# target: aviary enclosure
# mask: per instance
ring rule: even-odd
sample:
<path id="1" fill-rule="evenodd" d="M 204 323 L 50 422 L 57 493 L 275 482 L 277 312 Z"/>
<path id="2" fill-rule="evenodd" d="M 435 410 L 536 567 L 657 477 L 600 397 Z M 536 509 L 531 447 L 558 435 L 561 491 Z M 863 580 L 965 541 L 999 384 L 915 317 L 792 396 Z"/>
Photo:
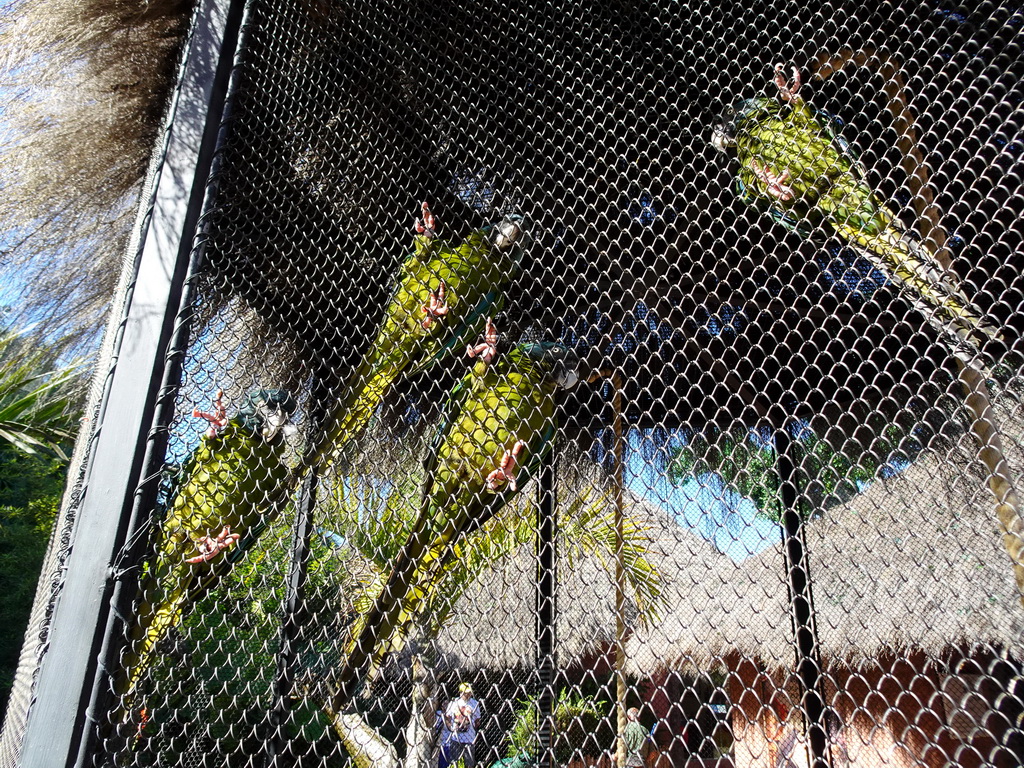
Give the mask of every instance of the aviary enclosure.
<path id="1" fill-rule="evenodd" d="M 112 555 L 85 680 L 75 680 L 75 764 L 107 766 L 492 766 L 1016 766 L 1024 762 L 1022 443 L 1024 136 L 1024 6 L 1010 2 L 431 2 L 252 1 L 232 6 L 238 27 L 208 181 L 180 273 L 169 276 L 180 306 L 157 351 L 164 371 L 136 443 L 126 509 L 114 526 Z M 118 402 L 109 399 L 101 432 L 116 430 Z M 46 717 L 39 697 L 27 717 Z"/>

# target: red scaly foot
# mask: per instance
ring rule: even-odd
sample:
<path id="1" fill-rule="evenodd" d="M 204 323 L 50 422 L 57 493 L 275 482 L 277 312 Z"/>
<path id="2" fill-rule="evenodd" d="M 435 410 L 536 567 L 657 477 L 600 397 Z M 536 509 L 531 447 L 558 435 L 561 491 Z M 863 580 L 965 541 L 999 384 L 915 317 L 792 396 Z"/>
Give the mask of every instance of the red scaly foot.
<path id="1" fill-rule="evenodd" d="M 496 469 L 489 473 L 486 479 L 487 488 L 492 491 L 497 491 L 504 483 L 508 483 L 513 491 L 517 491 L 516 477 L 517 473 L 517 463 L 519 455 L 526 444 L 523 440 L 518 440 L 511 450 L 506 450 Z"/>
<path id="2" fill-rule="evenodd" d="M 798 97 L 798 92 L 801 86 L 802 81 L 799 69 L 795 65 L 792 69 L 793 76 L 792 81 L 792 86 L 788 83 L 783 73 L 784 67 L 782 64 L 776 64 L 774 76 L 773 80 L 779 90 L 779 95 L 782 100 L 788 103 L 794 102 Z"/>
<path id="3" fill-rule="evenodd" d="M 225 526 L 215 538 L 206 535 L 195 542 L 200 554 L 185 561 L 190 564 L 196 564 L 213 560 L 219 554 L 233 545 L 240 538 L 240 534 L 230 532 L 230 526 Z"/>
<path id="4" fill-rule="evenodd" d="M 476 345 L 467 345 L 467 355 L 472 358 L 478 357 L 485 363 L 490 364 L 495 358 L 497 354 L 498 332 L 491 318 L 487 318 L 484 340 Z"/>
<path id="5" fill-rule="evenodd" d="M 205 434 L 210 439 L 217 437 L 222 429 L 227 426 L 228 422 L 225 409 L 222 402 L 224 391 L 219 389 L 213 401 L 214 407 L 213 412 L 203 412 L 197 409 L 193 409 L 193 417 L 198 418 L 203 418 L 212 424 Z"/>
<path id="6" fill-rule="evenodd" d="M 422 235 L 429 239 L 436 237 L 436 221 L 434 215 L 431 213 L 427 202 L 421 203 L 422 218 L 415 218 L 414 228 L 418 235 Z"/>
<path id="7" fill-rule="evenodd" d="M 795 191 L 785 183 L 791 178 L 788 170 L 784 170 L 780 173 L 776 173 L 766 166 L 762 166 L 757 160 L 752 158 L 749 165 L 758 179 L 765 184 L 768 194 L 783 202 L 791 201 L 795 196 Z"/>
<path id="8" fill-rule="evenodd" d="M 439 320 L 449 313 L 449 307 L 445 300 L 446 286 L 444 282 L 440 280 L 438 291 L 429 291 L 429 299 L 427 304 L 422 305 L 422 310 L 425 316 L 421 324 L 424 329 L 428 329 L 434 320 Z"/>

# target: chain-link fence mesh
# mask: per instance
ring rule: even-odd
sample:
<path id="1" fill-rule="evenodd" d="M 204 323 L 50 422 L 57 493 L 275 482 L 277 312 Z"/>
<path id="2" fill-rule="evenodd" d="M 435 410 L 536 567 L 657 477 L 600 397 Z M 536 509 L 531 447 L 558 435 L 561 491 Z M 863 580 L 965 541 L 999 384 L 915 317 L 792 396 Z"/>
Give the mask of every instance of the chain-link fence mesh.
<path id="1" fill-rule="evenodd" d="M 121 655 L 97 764 L 254 766 L 599 765 L 871 766 L 1018 765 L 1024 760 L 1021 634 L 1024 556 L 1017 485 L 1024 423 L 1020 402 L 1024 130 L 1020 6 L 1008 3 L 474 3 L 251 2 L 208 241 L 161 488 Z"/>

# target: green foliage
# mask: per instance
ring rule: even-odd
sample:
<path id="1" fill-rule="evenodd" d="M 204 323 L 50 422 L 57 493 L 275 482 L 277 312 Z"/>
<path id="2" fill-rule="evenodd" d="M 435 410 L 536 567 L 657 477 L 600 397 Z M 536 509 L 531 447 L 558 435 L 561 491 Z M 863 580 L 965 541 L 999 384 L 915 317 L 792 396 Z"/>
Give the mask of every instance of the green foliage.
<path id="1" fill-rule="evenodd" d="M 0 439 L 27 453 L 35 453 L 39 448 L 48 449 L 65 459 L 61 444 L 70 440 L 76 432 L 79 413 L 79 406 L 84 385 L 81 362 L 61 366 L 52 349 L 31 344 L 16 332 L 7 331 L 0 334 Z"/>
<path id="2" fill-rule="evenodd" d="M 380 594 L 392 563 L 418 514 L 422 474 L 414 469 L 398 482 L 387 481 L 368 473 L 335 477 L 332 490 L 324 495 L 326 519 L 339 538 L 337 554 L 347 566 L 336 574 L 346 596 L 339 604 L 350 610 L 353 618 L 368 610 Z M 428 644 L 447 623 L 468 589 L 479 580 L 487 580 L 489 572 L 535 540 L 537 509 L 529 494 L 521 494 L 473 533 L 453 543 L 450 557 L 438 557 L 418 596 L 411 625 L 398 628 L 406 640 L 412 635 Z M 617 543 L 614 509 L 610 493 L 581 495 L 558 511 L 558 534 L 570 569 L 582 558 L 594 558 L 613 576 Z M 650 532 L 627 513 L 622 520 L 622 548 L 625 579 L 644 622 L 655 620 L 664 600 L 661 577 L 649 560 Z M 571 700 L 563 693 L 558 705 L 563 724 L 562 745 L 571 753 L 570 745 L 582 746 L 595 727 L 600 703 L 579 696 Z M 387 639 L 400 648 L 402 639 L 396 635 Z M 368 723 L 376 712 L 362 711 Z M 377 729 L 383 738 L 391 738 L 384 728 Z M 404 466 L 418 467 L 419 463 L 409 459 Z M 342 627 L 332 637 L 345 636 Z M 530 725 L 519 724 L 525 734 Z M 370 699 L 380 704 L 380 696 Z"/>
<path id="3" fill-rule="evenodd" d="M 477 533 L 454 545 L 454 558 L 441 570 L 423 605 L 421 622 L 428 636 L 435 636 L 445 624 L 466 590 L 490 569 L 535 539 L 537 511 L 533 500 L 520 499 L 487 523 Z M 615 571 L 616 536 L 614 524 L 614 513 L 607 493 L 594 498 L 578 496 L 559 513 L 558 534 L 570 568 L 574 568 L 582 557 L 594 557 L 612 577 Z M 626 514 L 623 521 L 622 551 L 625 577 L 639 612 L 640 620 L 646 622 L 656 619 L 659 611 L 664 605 L 661 577 L 647 557 L 649 544 L 648 531 Z"/>
<path id="4" fill-rule="evenodd" d="M 657 621 L 661 610 L 667 605 L 661 575 L 649 559 L 651 541 L 650 530 L 630 515 L 628 508 L 623 511 L 621 538 L 619 543 L 615 523 L 615 511 L 611 490 L 593 498 L 580 495 L 558 512 L 558 534 L 564 546 L 569 568 L 573 569 L 581 556 L 595 557 L 614 580 L 617 552 L 621 554 L 624 576 L 637 608 L 640 621 L 646 625 Z"/>
<path id="5" fill-rule="evenodd" d="M 163 643 L 148 675 L 146 704 L 151 720 L 135 750 L 156 764 L 175 764 L 202 738 L 216 739 L 227 765 L 248 765 L 246 756 L 260 751 L 273 730 L 265 715 L 275 705 L 274 689 L 292 539 L 293 508 L 289 507 L 264 533 L 219 585 L 196 603 L 182 622 Z M 303 609 L 310 616 L 341 620 L 339 585 L 344 579 L 344 562 L 316 535 L 312 539 Z M 328 725 L 318 708 L 307 702 L 290 712 L 286 725 L 289 740 L 307 742 L 312 747 L 330 738 Z M 296 682 L 300 689 L 312 672 L 321 673 L 326 663 L 321 655 L 326 646 L 322 632 L 312 638 L 305 634 L 299 643 Z M 338 624 L 331 624 L 332 640 L 340 631 Z M 335 757 L 324 765 L 341 765 Z"/>
<path id="6" fill-rule="evenodd" d="M 0 711 L 4 710 L 12 686 L 22 643 L 53 523 L 60 505 L 66 470 L 64 461 L 44 454 L 25 455 L 9 445 L 0 445 L 0 621 L 6 629 L 0 636 Z"/>
<path id="7" fill-rule="evenodd" d="M 25 454 L 9 444 L 0 443 L 0 506 L 26 508 L 34 502 L 58 505 L 63 491 L 67 468 L 67 464 L 62 458 L 44 453 Z M 44 523 L 34 522 L 39 532 L 49 533 L 51 519 Z"/>
<path id="8" fill-rule="evenodd" d="M 668 476 L 674 483 L 681 484 L 692 478 L 707 474 L 717 474 L 738 493 L 751 499 L 761 514 L 773 520 L 780 520 L 782 512 L 779 496 L 779 479 L 776 470 L 775 451 L 770 442 L 757 432 L 740 427 L 728 432 L 712 427 L 709 435 L 697 434 L 685 445 L 680 447 L 671 458 L 668 467 Z"/>
<path id="9" fill-rule="evenodd" d="M 66 473 L 66 448 L 77 427 L 83 379 L 80 365 L 62 366 L 56 362 L 59 348 L 45 348 L 26 342 L 22 335 L 8 330 L 0 332 L 0 620 L 6 629 L 0 640 L 0 706 L 5 707 L 13 681 L 22 642 L 52 526 L 60 504 Z"/>
<path id="10" fill-rule="evenodd" d="M 368 611 L 383 587 L 389 569 L 417 516 L 421 478 L 415 474 L 394 485 L 374 478 L 342 478 L 336 483 L 330 501 L 334 510 L 330 516 L 346 543 L 349 563 L 346 591 L 356 612 Z M 438 634 L 468 588 L 493 567 L 535 539 L 537 512 L 534 502 L 524 495 L 515 500 L 476 532 L 453 544 L 453 557 L 439 561 L 418 611 L 419 631 L 428 639 Z M 610 575 L 614 575 L 616 546 L 614 515 L 609 492 L 595 497 L 579 496 L 559 511 L 559 535 L 571 569 L 581 557 L 594 557 Z M 664 603 L 661 577 L 648 559 L 649 531 L 626 514 L 623 521 L 622 551 L 625 577 L 643 622 L 655 619 Z"/>
<path id="11" fill-rule="evenodd" d="M 879 415 L 869 426 L 872 436 L 866 444 L 850 439 L 839 449 L 805 425 L 799 430 L 792 443 L 800 493 L 799 504 L 803 517 L 812 517 L 834 503 L 847 500 L 859 492 L 859 484 L 872 482 L 886 465 L 910 463 L 924 447 L 925 436 L 931 429 L 908 417 L 887 422 Z M 739 426 L 729 432 L 712 427 L 708 433 L 695 435 L 689 443 L 676 450 L 668 465 L 668 477 L 678 485 L 705 474 L 718 474 L 735 492 L 752 499 L 762 516 L 781 523 L 782 508 L 774 442 L 769 432 Z"/>
<path id="12" fill-rule="evenodd" d="M 372 563 L 379 570 L 387 569 L 408 536 L 419 513 L 420 480 L 418 476 L 404 478 L 396 484 L 382 479 L 364 476 L 359 478 L 340 477 L 336 479 L 327 502 L 332 510 L 332 519 L 350 547 Z"/>
<path id="13" fill-rule="evenodd" d="M 556 746 L 556 758 L 562 765 L 569 760 L 574 750 L 584 745 L 587 735 L 595 730 L 599 721 L 609 716 L 610 710 L 609 702 L 584 695 L 572 695 L 564 688 L 559 694 L 554 709 L 554 723 Z M 509 758 L 524 754 L 535 760 L 540 750 L 538 715 L 539 711 L 537 696 L 532 696 L 520 702 L 520 707 L 516 710 L 514 724 L 507 734 L 508 746 L 506 753 Z"/>

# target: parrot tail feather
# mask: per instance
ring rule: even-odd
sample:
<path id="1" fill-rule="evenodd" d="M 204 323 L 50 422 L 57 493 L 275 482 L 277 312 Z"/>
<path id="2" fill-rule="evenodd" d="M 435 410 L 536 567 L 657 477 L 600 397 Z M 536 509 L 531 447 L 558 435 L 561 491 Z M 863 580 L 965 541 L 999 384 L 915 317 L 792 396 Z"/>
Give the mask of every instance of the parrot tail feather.
<path id="1" fill-rule="evenodd" d="M 365 371 L 361 368 L 353 380 L 355 384 L 347 406 L 325 445 L 326 453 L 337 455 L 345 446 L 358 437 L 369 423 L 375 411 L 388 389 L 398 376 L 401 368 L 388 365 L 376 371 Z"/>
<path id="2" fill-rule="evenodd" d="M 363 681 L 371 681 L 376 675 L 384 657 L 391 649 L 402 627 L 413 614 L 425 592 L 421 589 L 425 564 L 434 560 L 428 544 L 430 533 L 429 529 L 420 524 L 410 535 L 405 545 L 396 558 L 392 570 L 383 587 L 370 609 L 358 618 L 349 631 L 342 663 L 335 679 L 336 690 L 333 696 L 333 705 L 340 710 L 346 706 L 355 689 L 356 677 L 363 671 Z M 429 509 L 429 502 L 425 502 L 423 510 Z"/>
<path id="3" fill-rule="evenodd" d="M 960 323 L 952 322 L 935 311 L 932 305 L 920 298 L 912 295 L 908 297 L 914 306 L 938 334 L 940 340 L 953 356 L 985 377 L 992 376 L 992 366 L 996 361 L 982 347 L 969 328 Z"/>
<path id="4" fill-rule="evenodd" d="M 172 597 L 156 606 L 143 605 L 139 614 L 139 619 L 132 634 L 132 639 L 124 665 L 124 670 L 118 689 L 122 695 L 119 709 L 112 721 L 116 723 L 129 723 L 135 718 L 135 711 L 142 705 L 137 699 L 139 686 L 157 654 L 157 647 L 171 629 L 180 622 L 189 601 L 188 584 L 182 583 L 179 590 Z"/>
<path id="5" fill-rule="evenodd" d="M 182 618 L 185 600 L 184 594 L 179 598 L 159 606 L 147 626 L 136 654 L 137 660 L 129 672 L 127 690 L 129 694 L 133 692 L 142 675 L 148 668 L 155 653 L 156 647 L 164 638 L 169 630 L 176 626 Z"/>
<path id="6" fill-rule="evenodd" d="M 901 291 L 944 337 L 953 332 L 960 341 L 977 350 L 978 342 L 1005 341 L 1000 331 L 981 317 L 953 279 L 937 262 L 924 246 L 892 226 L 877 234 L 867 234 L 857 229 L 839 224 L 836 231 L 851 244 L 855 250 L 886 273 L 901 287 Z"/>

